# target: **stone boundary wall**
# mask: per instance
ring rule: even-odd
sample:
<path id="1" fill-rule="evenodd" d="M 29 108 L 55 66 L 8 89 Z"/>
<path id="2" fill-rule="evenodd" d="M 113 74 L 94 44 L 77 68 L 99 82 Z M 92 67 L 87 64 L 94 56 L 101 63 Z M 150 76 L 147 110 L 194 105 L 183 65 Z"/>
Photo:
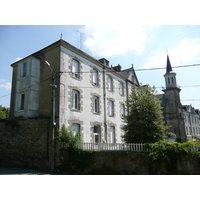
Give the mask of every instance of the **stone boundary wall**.
<path id="1" fill-rule="evenodd" d="M 35 118 L 31 119 L 27 119 L 9 120 L 0 121 L 0 165 L 3 166 L 32 167 L 43 169 L 48 169 L 48 144 L 49 122 L 49 118 Z"/>
<path id="2" fill-rule="evenodd" d="M 116 151 L 110 152 L 97 152 L 89 153 L 86 157 L 84 152 L 79 154 L 81 156 L 75 155 L 77 160 L 70 160 L 69 152 L 62 150 L 60 153 L 60 159 L 61 169 L 66 171 L 67 174 L 92 175 L 200 175 L 200 158 L 196 157 L 187 158 L 187 159 L 180 160 L 176 163 L 171 163 L 164 159 L 156 162 L 151 160 L 148 153 L 123 152 Z M 84 161 L 84 155 L 86 159 Z M 79 161 L 82 160 L 82 162 Z"/>

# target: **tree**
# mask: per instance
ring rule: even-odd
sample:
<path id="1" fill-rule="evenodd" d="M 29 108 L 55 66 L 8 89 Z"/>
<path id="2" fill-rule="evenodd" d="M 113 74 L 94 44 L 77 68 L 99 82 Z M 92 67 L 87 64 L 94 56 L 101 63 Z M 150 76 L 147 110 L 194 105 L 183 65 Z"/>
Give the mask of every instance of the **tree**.
<path id="1" fill-rule="evenodd" d="M 4 119 L 8 117 L 9 115 L 9 108 L 3 107 L 0 105 L 0 119 Z"/>
<path id="2" fill-rule="evenodd" d="M 127 114 L 123 117 L 125 124 L 126 122 L 125 129 L 125 134 L 123 138 L 126 143 L 152 143 L 157 142 L 164 139 L 167 131 L 170 127 L 165 126 L 164 118 L 162 112 L 162 108 L 160 105 L 160 101 L 158 96 L 155 90 L 155 87 L 151 87 L 148 85 L 142 86 L 141 83 L 138 87 L 134 86 L 131 91 L 127 104 Z"/>

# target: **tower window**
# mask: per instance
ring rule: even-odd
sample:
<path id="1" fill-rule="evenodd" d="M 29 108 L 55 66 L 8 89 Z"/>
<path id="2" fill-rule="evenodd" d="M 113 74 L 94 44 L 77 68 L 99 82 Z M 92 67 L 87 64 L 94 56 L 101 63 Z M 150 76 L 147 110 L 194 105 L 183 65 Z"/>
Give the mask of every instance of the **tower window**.
<path id="1" fill-rule="evenodd" d="M 168 84 L 170 84 L 170 78 L 168 76 Z"/>

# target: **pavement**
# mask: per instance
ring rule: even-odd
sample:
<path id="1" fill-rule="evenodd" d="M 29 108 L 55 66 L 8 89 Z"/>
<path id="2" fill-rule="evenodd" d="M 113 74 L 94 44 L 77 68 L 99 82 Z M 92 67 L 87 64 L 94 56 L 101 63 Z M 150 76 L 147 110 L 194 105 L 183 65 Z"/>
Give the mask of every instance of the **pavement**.
<path id="1" fill-rule="evenodd" d="M 29 169 L 16 168 L 6 167 L 0 167 L 0 175 L 53 175 L 53 172 L 52 174 L 49 172 L 45 172 Z"/>

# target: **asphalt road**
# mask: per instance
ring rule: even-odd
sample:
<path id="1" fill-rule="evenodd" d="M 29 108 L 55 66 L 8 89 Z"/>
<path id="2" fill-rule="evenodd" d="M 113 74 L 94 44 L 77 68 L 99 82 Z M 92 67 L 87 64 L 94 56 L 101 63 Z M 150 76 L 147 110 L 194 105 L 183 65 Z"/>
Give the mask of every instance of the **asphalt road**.
<path id="1" fill-rule="evenodd" d="M 54 175 L 52 174 L 47 172 L 43 172 L 29 169 L 16 168 L 12 168 L 0 167 L 0 175 Z"/>

